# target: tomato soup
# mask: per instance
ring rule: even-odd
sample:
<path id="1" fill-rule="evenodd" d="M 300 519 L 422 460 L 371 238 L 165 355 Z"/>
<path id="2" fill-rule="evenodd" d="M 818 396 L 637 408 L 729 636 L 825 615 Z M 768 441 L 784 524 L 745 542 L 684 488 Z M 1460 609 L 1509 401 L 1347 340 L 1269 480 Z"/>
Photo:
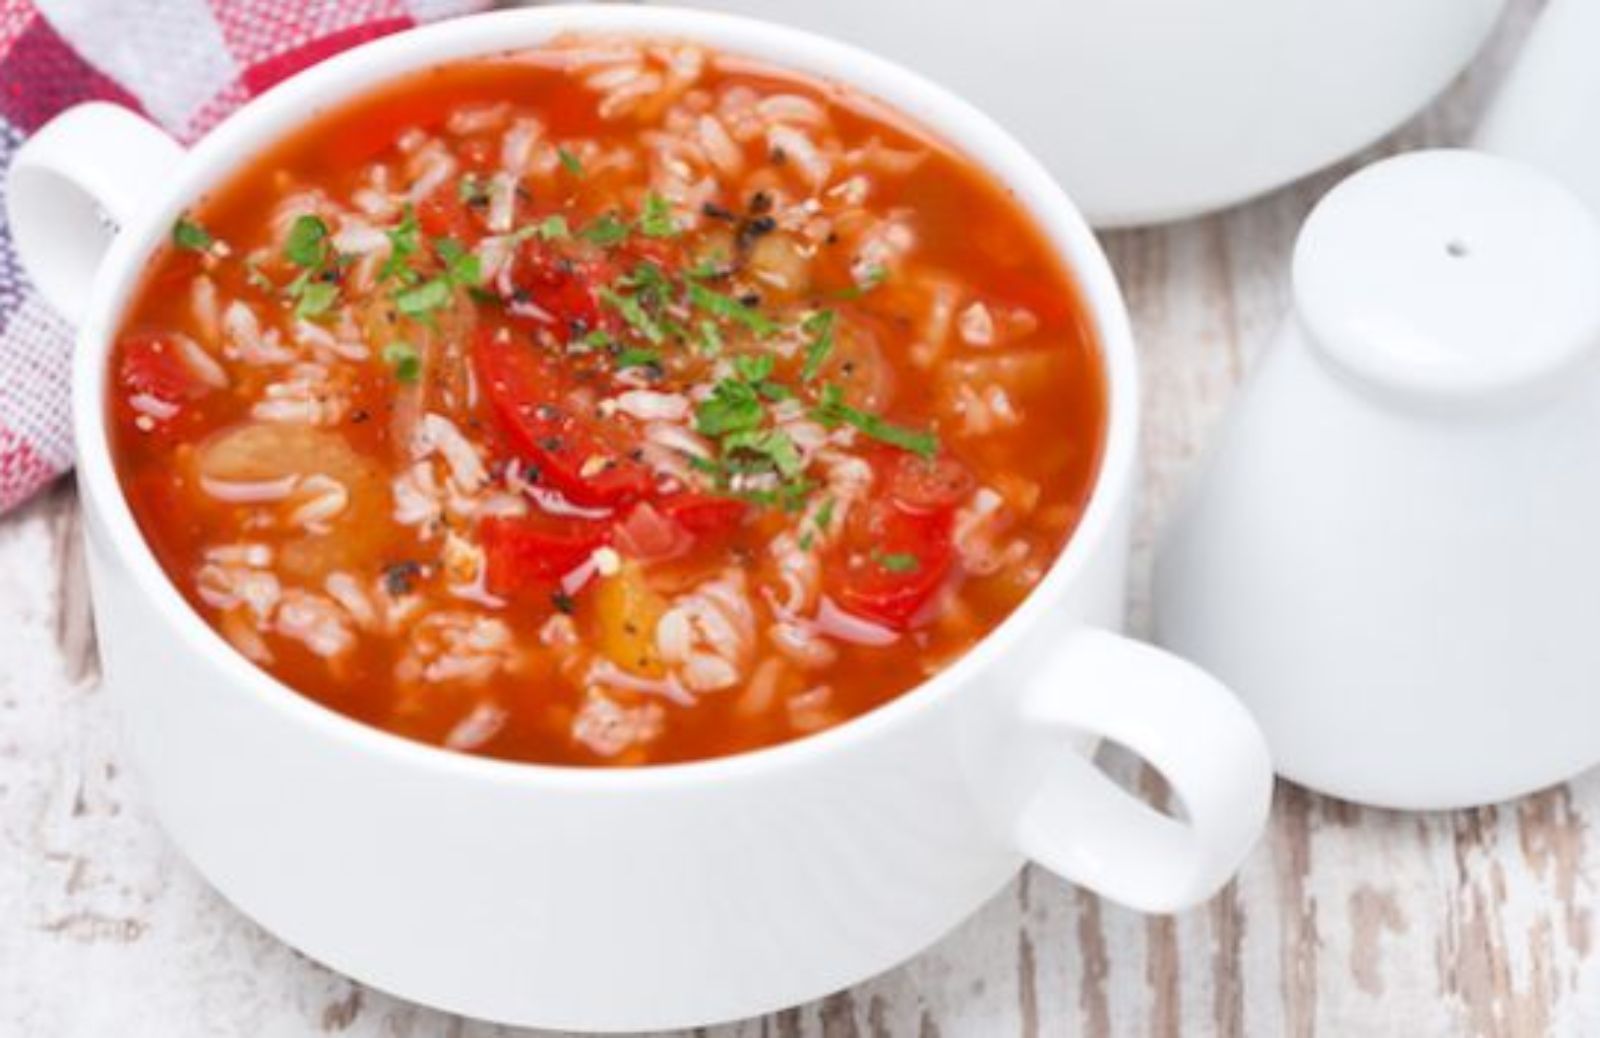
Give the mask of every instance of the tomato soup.
<path id="1" fill-rule="evenodd" d="M 834 726 L 908 691 L 974 646 L 1039 583 L 1077 523 L 1098 469 L 1106 421 L 1105 380 L 1075 284 L 1027 213 L 977 162 L 875 102 L 825 82 L 674 41 L 587 38 L 418 72 L 312 119 L 186 211 L 150 267 L 113 347 L 108 405 L 115 463 L 134 515 L 165 571 L 197 611 L 241 653 L 300 693 L 358 720 L 430 744 L 513 760 L 582 765 L 634 765 L 702 759 L 764 747 Z"/>

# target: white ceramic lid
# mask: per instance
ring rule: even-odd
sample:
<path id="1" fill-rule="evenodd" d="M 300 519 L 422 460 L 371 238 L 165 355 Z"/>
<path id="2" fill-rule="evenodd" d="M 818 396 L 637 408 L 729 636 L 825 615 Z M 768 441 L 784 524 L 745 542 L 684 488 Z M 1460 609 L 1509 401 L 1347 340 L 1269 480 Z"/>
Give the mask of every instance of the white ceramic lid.
<path id="1" fill-rule="evenodd" d="M 1581 201 L 1552 178 L 1522 163 L 1478 152 L 1437 150 L 1406 154 L 1359 171 L 1328 194 L 1305 223 L 1294 257 L 1294 290 L 1298 312 L 1319 351 L 1353 375 L 1389 390 L 1447 400 L 1511 394 L 1558 377 L 1585 358 L 1600 336 L 1600 226 Z"/>

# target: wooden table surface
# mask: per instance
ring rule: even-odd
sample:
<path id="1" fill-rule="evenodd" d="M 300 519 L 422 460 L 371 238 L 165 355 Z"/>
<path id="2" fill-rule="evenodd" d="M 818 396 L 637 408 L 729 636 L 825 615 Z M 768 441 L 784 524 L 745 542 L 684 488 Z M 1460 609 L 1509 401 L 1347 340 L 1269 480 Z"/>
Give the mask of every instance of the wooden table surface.
<path id="1" fill-rule="evenodd" d="M 708 1032 L 716 1037 L 1061 1035 L 1499 1035 L 1600 1034 L 1600 968 L 1593 915 L 1600 850 L 1588 818 L 1600 815 L 1600 777 L 1592 775 L 1515 804 L 1454 814 L 1404 815 L 1356 808 L 1282 784 L 1270 830 L 1235 883 L 1209 905 L 1176 918 L 1148 918 L 1117 908 L 1032 869 L 942 942 L 902 968 L 812 1005 Z M 0 1036 L 256 1036 L 331 1033 L 366 1036 L 498 1035 L 506 1030 L 447 1017 L 359 987 L 287 949 L 224 904 L 174 851 L 146 809 L 136 777 L 124 771 L 110 706 L 99 689 L 73 491 L 64 485 L 0 526 Z M 1336 170 L 1219 217 L 1106 237 L 1133 309 L 1145 367 L 1147 476 L 1133 588 L 1135 630 L 1143 627 L 1152 535 L 1286 305 L 1285 259 L 1305 211 L 1341 175 Z M 1463 140 L 1539 1 L 1517 0 L 1493 47 L 1447 97 L 1373 153 Z"/>

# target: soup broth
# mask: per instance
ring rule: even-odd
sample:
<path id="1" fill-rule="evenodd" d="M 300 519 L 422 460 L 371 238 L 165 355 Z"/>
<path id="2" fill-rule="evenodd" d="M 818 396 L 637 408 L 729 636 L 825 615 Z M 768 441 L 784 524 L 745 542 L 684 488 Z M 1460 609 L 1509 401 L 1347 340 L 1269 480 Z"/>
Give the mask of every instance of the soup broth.
<path id="1" fill-rule="evenodd" d="M 1099 464 L 1106 414 L 1104 379 L 1086 313 L 1069 274 L 1018 203 L 974 161 L 881 105 L 834 85 L 678 42 L 588 38 L 425 70 L 327 112 L 249 163 L 184 215 L 149 269 L 113 348 L 108 406 L 115 465 L 136 519 L 161 565 L 192 606 L 237 650 L 299 692 L 363 722 L 431 744 L 520 761 L 632 766 L 706 758 L 759 748 L 837 725 L 917 686 L 994 629 L 1042 577 L 1079 520 Z"/>

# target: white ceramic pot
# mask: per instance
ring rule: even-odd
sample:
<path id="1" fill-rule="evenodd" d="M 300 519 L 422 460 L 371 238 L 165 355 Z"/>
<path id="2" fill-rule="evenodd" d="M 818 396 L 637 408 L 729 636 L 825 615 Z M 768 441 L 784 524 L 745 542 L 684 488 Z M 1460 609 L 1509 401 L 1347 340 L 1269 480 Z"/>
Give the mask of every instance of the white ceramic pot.
<path id="1" fill-rule="evenodd" d="M 1505 0 L 804 0 L 689 0 L 697 5 L 773 18 L 858 42 L 920 70 L 985 107 L 1041 157 L 1096 226 L 1130 225 L 1185 217 L 1224 206 L 1277 187 L 1362 148 L 1418 110 L 1457 74 L 1487 37 Z"/>
<path id="2" fill-rule="evenodd" d="M 704 13 L 619 7 L 540 8 L 460 20 L 372 43 L 303 73 L 246 107 L 187 154 L 133 115 L 101 104 L 76 110 L 42 131 L 17 157 L 8 200 L 17 239 L 38 282 L 80 322 L 73 390 L 91 574 L 106 680 L 126 714 L 129 741 L 153 803 L 178 846 L 237 907 L 306 953 L 371 985 L 446 1009 L 522 1024 L 604 1031 L 679 1026 L 750 1015 L 821 995 L 891 966 L 930 944 L 999 889 L 1029 857 L 1072 880 L 1144 910 L 1173 910 L 1205 898 L 1231 874 L 1258 836 L 1267 808 L 1271 772 L 1257 728 L 1226 691 L 1186 663 L 1087 624 L 1115 626 L 1120 615 L 1138 420 L 1137 380 L 1127 318 L 1107 263 L 1078 213 L 1029 154 L 976 110 L 908 72 L 856 50 L 786 29 Z M 795 743 L 730 759 L 629 771 L 524 765 L 447 753 L 359 725 L 298 695 L 240 657 L 183 602 L 141 539 L 112 469 L 104 421 L 106 350 L 141 268 L 182 208 L 317 107 L 433 62 L 533 45 L 565 31 L 666 33 L 837 79 L 897 105 L 991 167 L 1034 215 L 1083 285 L 1110 382 L 1110 425 L 1103 468 L 1080 528 L 1037 591 L 978 648 L 918 689 L 852 723 Z M 1134 748 L 1166 774 L 1183 806 L 1183 821 L 1154 812 L 1113 785 L 1083 755 L 1102 736 Z M 98 203 L 122 225 L 112 241 L 91 216 Z"/>

